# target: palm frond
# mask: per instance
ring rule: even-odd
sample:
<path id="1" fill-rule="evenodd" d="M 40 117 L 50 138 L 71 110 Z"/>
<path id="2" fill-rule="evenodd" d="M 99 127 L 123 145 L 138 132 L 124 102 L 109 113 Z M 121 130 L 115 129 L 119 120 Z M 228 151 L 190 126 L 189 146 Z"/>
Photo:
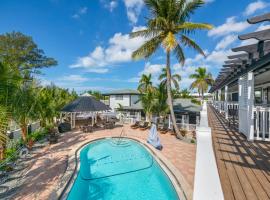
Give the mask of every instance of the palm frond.
<path id="1" fill-rule="evenodd" d="M 147 58 L 151 56 L 157 49 L 161 43 L 163 38 L 162 35 L 159 35 L 149 40 L 145 43 L 138 49 L 132 53 L 132 58 L 134 59 Z"/>
<path id="2" fill-rule="evenodd" d="M 185 56 L 183 51 L 180 45 L 178 44 L 177 44 L 174 50 L 174 53 L 178 61 L 181 65 L 184 65 L 185 61 Z"/>
<path id="3" fill-rule="evenodd" d="M 148 29 L 141 30 L 130 33 L 129 36 L 131 38 L 139 37 L 148 38 L 152 38 L 160 34 L 160 31 L 156 29 L 152 29 L 148 28 Z"/>
<path id="4" fill-rule="evenodd" d="M 188 37 L 184 35 L 182 35 L 181 38 L 181 40 L 183 44 L 192 48 L 198 52 L 199 53 L 203 55 L 204 57 L 205 55 L 205 54 L 203 50 L 202 50 L 198 44 L 196 44 L 196 42 Z"/>
<path id="5" fill-rule="evenodd" d="M 178 31 L 181 31 L 185 33 L 189 33 L 194 31 L 197 30 L 209 30 L 213 28 L 213 26 L 209 24 L 205 23 L 197 23 L 189 22 L 185 22 L 181 24 L 176 27 L 177 32 Z"/>
<path id="6" fill-rule="evenodd" d="M 194 14 L 194 11 L 200 7 L 204 4 L 204 1 L 202 0 L 193 0 L 185 4 L 184 8 L 182 10 L 181 14 L 179 18 L 179 21 L 183 21 L 182 22 L 190 19 L 191 14 Z"/>

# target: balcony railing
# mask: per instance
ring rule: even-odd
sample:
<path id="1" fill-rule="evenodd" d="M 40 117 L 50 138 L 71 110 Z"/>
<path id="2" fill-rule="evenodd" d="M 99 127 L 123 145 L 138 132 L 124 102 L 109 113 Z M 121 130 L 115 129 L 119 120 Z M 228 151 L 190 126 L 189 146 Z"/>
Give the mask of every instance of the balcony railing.
<path id="1" fill-rule="evenodd" d="M 227 112 L 229 118 L 238 119 L 239 111 L 239 106 L 238 102 L 232 101 L 230 101 L 225 104 L 227 104 L 227 108 L 226 112 Z"/>
<path id="2" fill-rule="evenodd" d="M 254 139 L 257 140 L 263 140 L 270 141 L 269 132 L 270 134 L 270 108 L 268 107 L 257 106 L 253 108 L 254 120 Z"/>

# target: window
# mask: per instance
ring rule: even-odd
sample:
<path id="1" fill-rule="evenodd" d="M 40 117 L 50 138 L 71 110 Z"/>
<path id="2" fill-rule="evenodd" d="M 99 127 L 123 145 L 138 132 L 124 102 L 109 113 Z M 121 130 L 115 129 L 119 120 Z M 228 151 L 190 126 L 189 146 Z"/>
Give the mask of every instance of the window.
<path id="1" fill-rule="evenodd" d="M 238 93 L 232 93 L 232 101 L 238 101 Z"/>
<path id="2" fill-rule="evenodd" d="M 257 88 L 256 90 L 255 88 L 255 95 L 254 93 L 255 99 L 255 104 L 261 104 L 262 102 L 262 89 L 261 88 Z"/>
<path id="3" fill-rule="evenodd" d="M 116 95 L 115 98 L 117 100 L 123 100 L 123 95 Z"/>

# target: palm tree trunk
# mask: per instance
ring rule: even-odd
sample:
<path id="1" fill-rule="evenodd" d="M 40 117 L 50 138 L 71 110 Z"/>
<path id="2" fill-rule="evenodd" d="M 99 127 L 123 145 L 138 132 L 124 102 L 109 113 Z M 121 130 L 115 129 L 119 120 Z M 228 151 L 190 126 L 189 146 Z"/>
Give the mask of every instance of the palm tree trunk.
<path id="1" fill-rule="evenodd" d="M 171 88 L 171 77 L 170 60 L 170 51 L 167 51 L 166 61 L 167 79 L 167 83 L 166 81 L 167 87 L 168 103 L 170 111 L 170 113 L 174 129 L 176 133 L 176 135 L 179 139 L 183 139 L 183 137 L 180 132 L 177 126 L 176 121 L 176 120 L 173 108 L 173 102 Z"/>
<path id="2" fill-rule="evenodd" d="M 27 137 L 27 125 L 25 124 L 21 124 L 21 128 L 22 136 L 23 141 L 26 141 Z"/>
<path id="3" fill-rule="evenodd" d="M 204 92 L 202 88 L 202 101 L 204 101 Z"/>

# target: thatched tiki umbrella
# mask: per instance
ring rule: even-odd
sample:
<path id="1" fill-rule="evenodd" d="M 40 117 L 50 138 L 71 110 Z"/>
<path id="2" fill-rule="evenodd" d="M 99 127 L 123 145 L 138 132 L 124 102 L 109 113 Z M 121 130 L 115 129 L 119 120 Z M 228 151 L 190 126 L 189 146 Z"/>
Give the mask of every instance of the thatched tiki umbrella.
<path id="1" fill-rule="evenodd" d="M 96 120 L 97 113 L 101 112 L 105 112 L 111 110 L 111 108 L 103 103 L 103 102 L 96 100 L 95 98 L 88 94 L 84 94 L 65 106 L 64 107 L 61 111 L 61 116 L 60 114 L 61 121 L 62 123 L 62 120 L 63 116 L 68 117 L 70 117 L 71 128 L 75 128 L 76 124 L 76 118 L 80 117 L 81 118 L 92 118 L 92 123 L 93 125 L 95 118 Z"/>

